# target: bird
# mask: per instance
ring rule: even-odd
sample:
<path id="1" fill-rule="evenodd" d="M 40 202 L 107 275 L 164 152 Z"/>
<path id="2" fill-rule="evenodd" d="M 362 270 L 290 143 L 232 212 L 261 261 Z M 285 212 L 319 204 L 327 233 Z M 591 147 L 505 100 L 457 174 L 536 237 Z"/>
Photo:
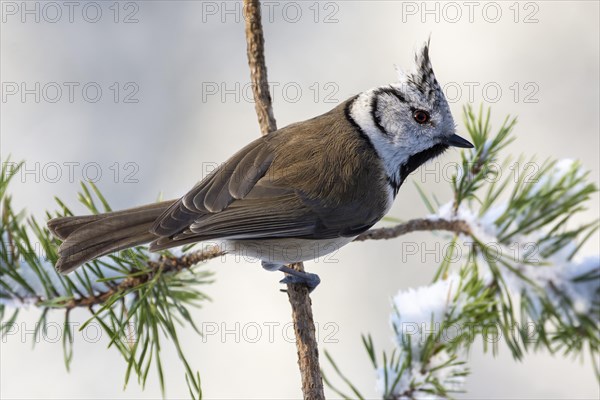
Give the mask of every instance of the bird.
<path id="1" fill-rule="evenodd" d="M 292 269 L 289 264 L 318 258 L 337 250 L 370 228 L 387 214 L 406 178 L 421 165 L 445 152 L 450 147 L 473 148 L 470 142 L 456 134 L 456 127 L 447 100 L 433 72 L 427 41 L 416 54 L 414 69 L 410 72 L 398 71 L 399 81 L 362 92 L 346 100 L 322 115 L 278 129 L 249 143 L 180 198 L 123 210 L 92 215 L 58 217 L 48 221 L 47 227 L 62 242 L 58 250 L 59 258 L 55 266 L 58 273 L 65 274 L 94 259 L 121 250 L 149 243 L 149 251 L 157 251 L 197 242 L 221 240 L 226 251 L 260 260 L 264 269 L 286 273 L 281 283 L 300 283 L 312 290 L 321 282 L 317 274 Z"/>

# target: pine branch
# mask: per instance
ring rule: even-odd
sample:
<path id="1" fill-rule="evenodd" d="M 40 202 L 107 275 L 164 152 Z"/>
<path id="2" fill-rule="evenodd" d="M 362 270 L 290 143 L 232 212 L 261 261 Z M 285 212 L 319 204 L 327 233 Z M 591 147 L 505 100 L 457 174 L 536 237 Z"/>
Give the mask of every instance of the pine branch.
<path id="1" fill-rule="evenodd" d="M 149 269 L 142 274 L 137 274 L 126 278 L 116 286 L 113 287 L 109 290 L 93 295 L 70 299 L 62 303 L 55 303 L 54 308 L 64 308 L 68 310 L 79 307 L 83 307 L 88 308 L 97 305 L 101 305 L 108 301 L 111 297 L 120 296 L 145 284 L 155 276 L 158 271 L 162 273 L 175 273 L 180 272 L 202 262 L 221 256 L 226 253 L 216 246 L 207 250 L 192 252 L 179 257 L 168 255 L 161 256 L 157 262 L 153 261 L 148 261 Z"/>
<path id="2" fill-rule="evenodd" d="M 292 317 L 294 324 L 298 354 L 298 362 L 302 380 L 302 389 L 304 398 L 314 400 L 325 399 L 318 355 L 318 347 L 310 297 L 307 289 L 304 285 L 294 284 L 288 284 L 287 291 L 292 310 Z M 266 66 L 264 54 L 264 43 L 259 0 L 244 0 L 244 8 L 246 12 L 246 33 L 248 62 L 251 73 L 256 111 L 263 136 L 277 129 L 275 120 L 273 115 L 271 99 L 269 93 Z M 303 263 L 297 263 L 289 266 L 299 271 L 304 271 Z"/>
<path id="3" fill-rule="evenodd" d="M 451 183 L 454 193 L 452 200 L 434 210 L 432 203 L 421 190 L 421 196 L 433 215 L 395 226 L 366 232 L 355 240 L 388 239 L 416 231 L 446 230 L 455 233 L 431 285 L 415 289 L 401 290 L 394 298 L 392 320 L 397 346 L 379 362 L 370 336 L 363 337 L 363 344 L 378 375 L 378 390 L 384 399 L 397 399 L 429 397 L 446 398 L 453 392 L 461 391 L 467 371 L 465 357 L 477 337 L 481 338 L 484 348 L 497 352 L 499 339 L 504 341 L 516 360 L 521 359 L 528 349 L 546 349 L 553 353 L 581 355 L 585 350 L 589 351 L 596 370 L 600 344 L 600 256 L 576 257 L 583 244 L 599 229 L 598 220 L 570 228 L 572 216 L 586 208 L 585 204 L 598 189 L 578 162 L 573 160 L 547 161 L 540 164 L 520 158 L 509 168 L 509 157 L 503 163 L 498 161 L 498 152 L 514 139 L 510 135 L 516 120 L 507 118 L 495 136 L 491 135 L 490 112 L 479 111 L 477 116 L 468 106 L 465 110 L 465 123 L 476 149 L 461 152 L 462 163 Z M 344 398 L 363 397 L 328 355 L 334 370 L 354 395 L 349 396 L 326 381 L 333 390 Z M 458 235 L 467 236 L 466 261 L 455 255 Z M 502 171 L 516 171 L 515 166 L 531 167 L 526 173 L 502 175 Z M 490 335 L 497 340 L 487 341 Z"/>
<path id="4" fill-rule="evenodd" d="M 414 219 L 407 222 L 391 227 L 372 229 L 358 236 L 354 241 L 359 241 L 387 239 L 392 239 L 410 233 L 420 231 L 432 231 L 441 230 L 453 232 L 457 234 L 471 235 L 471 228 L 465 221 L 461 220 L 433 219 Z"/>
<path id="5" fill-rule="evenodd" d="M 98 324 L 110 339 L 109 347 L 117 348 L 127 362 L 126 384 L 132 373 L 137 375 L 139 383 L 144 387 L 150 367 L 156 367 L 160 386 L 164 393 L 165 388 L 159 341 L 165 337 L 176 349 L 185 368 L 187 384 L 194 399 L 201 396 L 199 375 L 191 370 L 178 340 L 177 328 L 185 322 L 195 328 L 187 306 L 197 307 L 209 298 L 198 290 L 198 285 L 210 283 L 210 271 L 198 271 L 197 264 L 222 253 L 214 248 L 177 257 L 167 251 L 157 260 L 143 247 L 127 250 L 90 262 L 86 266 L 67 276 L 58 275 L 53 266 L 57 259 L 56 250 L 60 242 L 50 234 L 45 225 L 39 225 L 34 218 L 26 218 L 25 212 L 15 212 L 11 205 L 11 198 L 7 193 L 8 184 L 20 167 L 6 162 L 0 172 L 0 203 L 2 210 L 0 230 L 0 333 L 4 338 L 14 326 L 19 310 L 25 305 L 33 305 L 42 310 L 34 337 L 34 343 L 39 341 L 51 309 L 64 311 L 63 347 L 65 363 L 68 370 L 73 354 L 73 341 L 70 311 L 77 307 L 88 309 L 93 316 L 79 329 L 83 329 L 92 323 Z M 111 208 L 95 186 L 83 184 L 79 199 L 94 214 Z M 72 214 L 62 201 L 56 199 L 63 210 L 55 214 L 47 213 L 47 218 Z M 95 197 L 103 204 L 104 210 L 97 208 Z M 14 312 L 7 319 L 7 310 L 13 308 Z"/>
<path id="6" fill-rule="evenodd" d="M 265 135 L 273 131 L 277 130 L 276 122 L 273 113 L 272 104 L 267 76 L 267 71 L 264 53 L 264 39 L 261 19 L 260 0 L 244 0 L 243 4 L 245 12 L 245 32 L 247 44 L 247 54 L 251 77 L 255 107 L 262 134 Z"/>

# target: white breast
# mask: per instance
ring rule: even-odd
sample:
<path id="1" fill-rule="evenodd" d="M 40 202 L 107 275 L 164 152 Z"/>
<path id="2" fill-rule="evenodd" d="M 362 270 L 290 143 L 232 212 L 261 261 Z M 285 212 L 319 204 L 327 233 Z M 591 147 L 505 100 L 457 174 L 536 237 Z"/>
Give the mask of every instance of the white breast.
<path id="1" fill-rule="evenodd" d="M 241 260 L 250 261 L 259 260 L 275 264 L 287 264 L 304 261 L 313 260 L 326 263 L 333 260 L 332 256 L 343 246 L 352 241 L 356 237 L 343 237 L 323 240 L 299 239 L 290 238 L 286 239 L 237 240 L 229 240 L 225 242 L 225 249 L 228 253 L 233 254 Z"/>

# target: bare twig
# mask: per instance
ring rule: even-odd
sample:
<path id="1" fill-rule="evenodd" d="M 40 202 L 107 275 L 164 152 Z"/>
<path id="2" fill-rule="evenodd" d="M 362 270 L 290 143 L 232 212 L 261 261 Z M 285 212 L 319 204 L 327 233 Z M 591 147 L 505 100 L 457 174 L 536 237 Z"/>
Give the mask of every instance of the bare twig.
<path id="1" fill-rule="evenodd" d="M 355 241 L 375 240 L 384 239 L 391 239 L 409 233 L 419 231 L 427 231 L 444 230 L 467 235 L 471 234 L 470 226 L 465 221 L 461 220 L 429 219 L 415 219 L 401 224 L 387 228 L 382 228 L 370 230 L 358 236 Z"/>
<path id="2" fill-rule="evenodd" d="M 302 390 L 304 395 L 304 399 L 325 399 L 324 395 L 323 380 L 319 363 L 319 358 L 315 327 L 311 305 L 312 305 L 307 286 L 296 284 L 288 284 L 288 288 L 287 292 L 292 308 L 292 316 L 294 323 L 294 329 L 296 340 L 298 356 L 298 363 L 300 368 L 302 381 Z M 302 271 L 304 270 L 302 263 L 290 265 L 296 269 Z"/>
<path id="3" fill-rule="evenodd" d="M 292 316 L 295 330 L 298 355 L 298 361 L 302 382 L 302 389 L 304 398 L 314 400 L 325 399 L 324 395 L 323 382 L 318 357 L 318 348 L 316 337 L 310 297 L 306 287 L 298 284 L 288 284 L 287 292 L 292 309 Z M 244 5 L 246 20 L 246 33 L 248 62 L 252 78 L 256 111 L 261 129 L 263 135 L 276 130 L 276 122 L 273 115 L 272 106 L 267 77 L 266 65 L 264 55 L 264 43 L 259 0 L 244 0 Z M 289 266 L 299 271 L 305 271 L 302 262 Z"/>
<path id="4" fill-rule="evenodd" d="M 272 107 L 272 104 L 267 77 L 267 72 L 264 54 L 264 40 L 261 19 L 260 0 L 243 0 L 246 19 L 246 24 L 245 31 L 247 43 L 247 54 L 251 77 L 255 107 L 261 131 L 264 135 L 277 129 Z"/>

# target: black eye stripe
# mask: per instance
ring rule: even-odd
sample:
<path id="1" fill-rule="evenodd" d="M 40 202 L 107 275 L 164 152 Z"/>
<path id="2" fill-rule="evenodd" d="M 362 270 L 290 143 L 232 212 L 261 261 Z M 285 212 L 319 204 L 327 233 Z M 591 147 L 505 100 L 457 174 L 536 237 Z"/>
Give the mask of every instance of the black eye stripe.
<path id="1" fill-rule="evenodd" d="M 371 99 L 370 108 L 370 112 L 373 122 L 380 132 L 386 135 L 389 134 L 383 125 L 381 112 L 378 110 L 379 104 L 379 97 L 383 94 L 388 94 L 393 96 L 403 103 L 409 103 L 401 92 L 392 86 L 389 87 L 381 88 L 376 91 Z M 428 111 L 411 106 L 410 108 L 414 120 L 418 123 L 423 125 L 431 122 L 431 117 Z M 433 90 L 430 88 L 428 92 L 429 97 L 431 97 Z"/>
<path id="2" fill-rule="evenodd" d="M 390 86 L 391 87 L 382 88 L 378 91 L 377 95 L 383 94 L 383 93 L 391 95 L 396 97 L 400 102 L 404 103 L 408 103 L 408 102 L 402 93 L 401 93 L 396 89 L 394 87 Z"/>

